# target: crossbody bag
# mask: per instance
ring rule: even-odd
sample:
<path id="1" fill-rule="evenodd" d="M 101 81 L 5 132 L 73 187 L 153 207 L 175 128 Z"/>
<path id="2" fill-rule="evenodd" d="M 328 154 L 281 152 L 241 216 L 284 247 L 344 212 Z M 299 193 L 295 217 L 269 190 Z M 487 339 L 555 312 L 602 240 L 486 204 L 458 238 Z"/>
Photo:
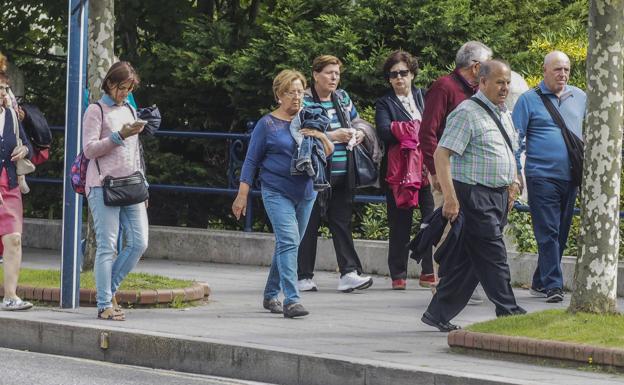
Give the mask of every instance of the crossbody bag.
<path id="1" fill-rule="evenodd" d="M 107 206 L 127 206 L 144 202 L 149 199 L 148 187 L 143 174 L 141 171 L 137 171 L 127 176 L 117 177 L 105 176 L 102 183 L 104 204 Z M 96 166 L 101 179 L 102 176 L 98 160 L 96 159 Z M 130 106 L 129 107 L 134 118 L 136 119 L 136 115 Z"/>
<path id="2" fill-rule="evenodd" d="M 545 95 L 543 93 L 539 87 L 535 87 L 535 91 L 540 97 L 542 101 L 554 122 L 559 126 L 564 140 L 570 161 L 570 170 L 573 184 L 576 186 L 580 186 L 582 182 L 583 165 L 584 157 L 584 142 L 568 129 L 562 116 L 549 98 Z"/>

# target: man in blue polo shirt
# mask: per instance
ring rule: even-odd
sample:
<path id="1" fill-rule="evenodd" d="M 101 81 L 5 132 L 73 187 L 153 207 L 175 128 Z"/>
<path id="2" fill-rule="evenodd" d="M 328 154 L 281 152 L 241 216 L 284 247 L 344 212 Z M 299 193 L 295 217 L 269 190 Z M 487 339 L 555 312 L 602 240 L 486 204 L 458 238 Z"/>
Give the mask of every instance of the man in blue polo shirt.
<path id="1" fill-rule="evenodd" d="M 572 219 L 574 206 L 578 188 L 572 181 L 568 154 L 561 130 L 549 113 L 536 90 L 532 89 L 521 95 L 514 108 L 512 118 L 522 143 L 526 137 L 526 157 L 524 169 L 528 192 L 529 203 L 535 237 L 537 241 L 539 255 L 537 268 L 533 276 L 531 294 L 545 298 L 547 302 L 561 302 L 563 298 L 563 281 L 561 267 L 561 259 L 565 248 Z M 586 107 L 586 94 L 580 89 L 567 84 L 570 73 L 570 61 L 567 55 L 559 51 L 553 51 L 545 56 L 543 68 L 544 78 L 538 87 L 560 113 L 568 129 L 582 140 L 582 128 Z M 518 162 L 519 172 L 523 166 Z"/>

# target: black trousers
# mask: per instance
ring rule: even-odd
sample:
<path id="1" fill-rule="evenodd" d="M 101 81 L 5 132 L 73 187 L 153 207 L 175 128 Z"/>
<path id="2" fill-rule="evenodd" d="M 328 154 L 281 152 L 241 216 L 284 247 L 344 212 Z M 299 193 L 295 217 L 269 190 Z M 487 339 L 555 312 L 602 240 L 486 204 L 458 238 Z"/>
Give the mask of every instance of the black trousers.
<path id="1" fill-rule="evenodd" d="M 393 280 L 398 279 L 405 279 L 407 276 L 408 254 L 408 250 L 406 246 L 410 240 L 413 218 L 413 208 L 407 209 L 397 208 L 394 196 L 390 188 L 386 190 L 387 213 L 389 233 L 388 263 L 390 275 Z M 430 184 L 420 190 L 418 200 L 421 217 L 424 218 L 433 212 L 434 208 L 434 202 Z M 432 252 L 431 248 L 421 262 L 422 274 L 433 274 Z"/>
<path id="2" fill-rule="evenodd" d="M 351 193 L 347 189 L 345 185 L 338 185 L 333 188 L 331 197 L 328 201 L 326 214 L 329 228 L 331 232 L 339 269 L 341 276 L 354 271 L 362 273 L 362 266 L 353 244 L 351 224 L 353 206 Z M 317 200 L 314 205 L 305 233 L 298 250 L 298 280 L 313 278 L 316 258 L 318 230 L 321 223 L 321 210 Z"/>
<path id="3" fill-rule="evenodd" d="M 517 304 L 510 283 L 510 274 L 505 245 L 503 239 L 503 229 L 506 223 L 508 194 L 506 188 L 494 189 L 479 185 L 471 185 L 454 181 L 455 189 L 464 218 L 463 255 L 456 259 L 455 265 L 449 267 L 448 274 L 441 278 L 427 311 L 434 318 L 445 323 L 454 318 L 467 304 L 476 286 L 480 281 L 486 295 L 495 304 L 497 316 L 510 315 L 525 312 Z"/>

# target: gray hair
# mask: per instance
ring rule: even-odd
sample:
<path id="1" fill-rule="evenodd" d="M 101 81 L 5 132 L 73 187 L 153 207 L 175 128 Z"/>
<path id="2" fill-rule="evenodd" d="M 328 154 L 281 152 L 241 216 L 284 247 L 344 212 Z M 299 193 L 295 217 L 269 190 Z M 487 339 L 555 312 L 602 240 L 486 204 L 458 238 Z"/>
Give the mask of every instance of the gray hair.
<path id="1" fill-rule="evenodd" d="M 474 61 L 480 62 L 485 61 L 491 58 L 493 53 L 489 47 L 482 43 L 478 41 L 469 41 L 463 45 L 457 52 L 455 61 L 456 65 L 456 68 L 466 68 L 471 66 Z"/>
<path id="2" fill-rule="evenodd" d="M 502 67 L 506 69 L 510 70 L 510 66 L 506 61 L 498 59 L 493 59 L 482 62 L 480 67 L 478 76 L 479 80 L 485 78 L 487 79 L 494 70 L 496 68 Z"/>

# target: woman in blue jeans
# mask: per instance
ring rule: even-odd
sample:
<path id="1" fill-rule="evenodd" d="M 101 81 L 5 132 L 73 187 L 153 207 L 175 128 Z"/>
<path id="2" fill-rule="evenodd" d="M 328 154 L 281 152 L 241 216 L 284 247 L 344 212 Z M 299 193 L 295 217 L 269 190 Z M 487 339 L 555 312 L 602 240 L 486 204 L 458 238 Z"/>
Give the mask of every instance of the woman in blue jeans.
<path id="1" fill-rule="evenodd" d="M 232 207 L 233 213 L 237 219 L 246 214 L 248 194 L 257 169 L 260 169 L 259 175 L 264 206 L 272 225 L 275 236 L 275 249 L 264 293 L 263 307 L 273 313 L 283 313 L 283 317 L 290 318 L 304 316 L 310 313 L 301 305 L 297 284 L 297 253 L 300 241 L 303 236 L 316 197 L 312 177 L 305 175 L 291 175 L 291 161 L 298 148 L 289 129 L 290 123 L 300 110 L 306 83 L 305 77 L 299 71 L 289 70 L 282 70 L 273 81 L 273 92 L 279 107 L 261 118 L 254 128 L 245 160 L 241 173 L 239 190 Z M 316 137 L 322 141 L 325 153 L 329 155 L 333 152 L 333 145 L 323 133 L 317 130 L 302 128 L 299 132 L 305 136 Z M 283 290 L 284 298 L 284 307 L 278 299 L 279 290 Z"/>
<path id="2" fill-rule="evenodd" d="M 96 103 L 90 105 L 86 110 L 83 121 L 83 148 L 85 156 L 90 160 L 87 170 L 85 189 L 90 210 L 93 216 L 96 239 L 95 273 L 96 287 L 96 297 L 99 319 L 123 321 L 126 317 L 115 301 L 115 293 L 122 281 L 134 267 L 147 248 L 148 238 L 148 221 L 146 209 L 147 202 L 124 206 L 108 206 L 104 204 L 103 196 L 102 181 L 105 176 L 120 177 L 131 175 L 137 171 L 144 172 L 138 135 L 145 126 L 136 121 L 136 112 L 127 102 L 128 95 L 140 81 L 132 66 L 126 62 L 116 62 L 109 70 L 103 81 L 104 96 Z M 123 231 L 125 242 L 123 249 L 116 257 L 120 224 Z"/>

